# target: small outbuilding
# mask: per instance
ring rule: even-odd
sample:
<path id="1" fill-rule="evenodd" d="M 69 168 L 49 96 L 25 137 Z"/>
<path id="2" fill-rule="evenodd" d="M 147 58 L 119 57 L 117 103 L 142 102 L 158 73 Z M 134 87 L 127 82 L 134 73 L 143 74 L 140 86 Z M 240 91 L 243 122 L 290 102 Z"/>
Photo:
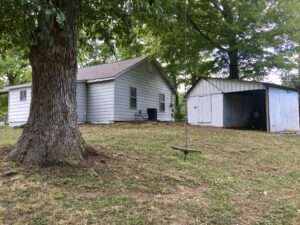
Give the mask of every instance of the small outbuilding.
<path id="1" fill-rule="evenodd" d="M 187 94 L 188 123 L 194 125 L 211 126 L 229 128 L 252 129 L 263 130 L 270 132 L 299 131 L 299 95 L 298 90 L 283 86 L 267 83 L 252 81 L 233 80 L 217 78 L 200 78 L 192 87 Z"/>

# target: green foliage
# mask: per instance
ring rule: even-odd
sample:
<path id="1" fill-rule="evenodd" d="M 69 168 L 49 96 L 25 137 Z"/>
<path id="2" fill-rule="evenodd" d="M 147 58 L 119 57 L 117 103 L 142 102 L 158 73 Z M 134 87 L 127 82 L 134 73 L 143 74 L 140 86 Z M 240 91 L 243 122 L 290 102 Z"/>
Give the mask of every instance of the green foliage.
<path id="1" fill-rule="evenodd" d="M 31 68 L 30 68 L 28 60 L 24 59 L 24 58 L 21 51 L 13 50 L 8 50 L 3 54 L 1 55 L 0 60 L 0 81 L 2 81 L 2 85 L 5 86 L 11 86 L 13 85 L 25 83 L 30 81 L 31 79 Z"/>
<path id="2" fill-rule="evenodd" d="M 284 85 L 295 88 L 300 89 L 300 76 L 298 75 L 288 74 L 286 76 L 285 74 L 282 78 L 282 81 Z"/>
<path id="3" fill-rule="evenodd" d="M 285 73 L 287 73 L 287 78 L 283 78 L 289 80 L 297 70 L 297 75 L 300 75 L 300 22 L 299 24 L 300 16 L 299 12 L 300 10 L 300 2 L 297 0 L 280 0 L 278 6 L 281 13 L 280 15 L 280 19 L 278 24 L 280 33 L 276 38 L 280 39 L 284 39 L 285 43 L 283 50 L 283 60 L 285 64 L 289 65 L 289 67 L 285 68 Z"/>
<path id="4" fill-rule="evenodd" d="M 25 83 L 30 81 L 31 79 L 31 68 L 30 68 L 28 60 L 24 59 L 23 54 L 22 56 L 22 51 L 18 51 L 14 49 L 10 50 L 7 50 L 3 53 L 0 56 L 0 88 L 7 86 L 10 86 Z M 5 113 L 6 115 L 8 111 L 8 96 L 6 95 L 0 95 L 0 121 L 4 120 Z"/>
<path id="5" fill-rule="evenodd" d="M 278 33 L 276 26 L 272 26 L 277 23 L 276 19 L 279 13 L 276 9 L 275 3 L 263 0 L 256 1 L 255 5 L 252 0 L 244 1 L 229 1 L 225 0 L 219 1 L 210 1 L 206 0 L 198 1 L 194 0 L 187 3 L 187 16 L 185 16 L 185 8 L 184 1 L 155 1 L 154 9 L 145 17 L 138 15 L 138 21 L 145 21 L 139 27 L 137 37 L 144 46 L 142 50 L 143 53 L 159 58 L 164 65 L 172 81 L 176 87 L 183 82 L 183 74 L 187 74 L 190 83 L 194 83 L 197 78 L 214 74 L 218 74 L 228 76 L 228 71 L 230 62 L 229 53 L 236 50 L 238 55 L 239 75 L 241 78 L 258 77 L 262 77 L 268 73 L 268 71 L 276 66 L 283 66 L 278 63 L 274 63 L 275 59 L 278 61 L 284 56 L 280 55 L 281 46 L 283 39 L 273 40 L 273 37 Z M 272 51 L 268 50 L 272 47 Z"/>
<path id="6" fill-rule="evenodd" d="M 186 108 L 184 96 L 183 94 L 178 94 L 178 103 L 179 101 L 178 105 L 175 105 L 175 121 L 181 122 L 179 121 L 185 121 L 187 115 L 186 114 Z"/>
<path id="7" fill-rule="evenodd" d="M 7 114 L 8 110 L 8 96 L 6 95 L 0 95 L 0 121 L 3 121 L 4 119 L 5 114 Z"/>

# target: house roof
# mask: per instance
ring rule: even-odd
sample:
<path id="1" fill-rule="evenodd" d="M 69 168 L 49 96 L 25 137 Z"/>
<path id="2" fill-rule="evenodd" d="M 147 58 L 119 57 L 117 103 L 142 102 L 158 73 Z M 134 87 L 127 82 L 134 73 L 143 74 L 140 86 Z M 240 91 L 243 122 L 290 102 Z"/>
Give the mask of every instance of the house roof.
<path id="1" fill-rule="evenodd" d="M 106 79 L 114 79 L 119 75 L 129 70 L 133 67 L 147 59 L 147 57 L 143 56 L 144 57 L 140 57 L 121 61 L 110 63 L 97 65 L 88 67 L 80 68 L 78 69 L 77 80 L 96 80 L 101 79 L 99 80 Z"/>
<path id="2" fill-rule="evenodd" d="M 254 81 L 240 80 L 234 80 L 223 78 L 209 78 L 211 77 L 206 78 L 200 77 L 191 88 L 190 88 L 186 94 L 187 97 L 194 88 L 200 81 L 201 80 L 216 80 L 224 82 L 236 81 L 237 82 L 251 84 L 263 85 L 263 87 L 268 88 L 268 87 L 272 87 L 282 89 L 298 92 L 299 92 L 299 90 L 295 88 L 285 86 L 271 83 L 263 82 Z"/>
<path id="3" fill-rule="evenodd" d="M 87 67 L 79 68 L 77 75 L 77 82 L 98 82 L 117 79 L 116 78 L 136 66 L 148 60 L 150 60 L 149 57 L 143 56 L 139 57 L 120 61 L 111 63 L 103 64 Z M 160 65 L 156 60 L 152 60 L 152 61 L 161 74 L 166 83 L 170 86 L 173 92 L 176 92 L 176 90 L 171 83 Z M 9 92 L 9 90 L 21 88 L 30 87 L 31 83 L 26 84 L 18 85 L 6 87 L 7 88 L 0 89 L 0 94 L 5 94 Z"/>
<path id="4" fill-rule="evenodd" d="M 13 89 L 17 89 L 22 88 L 31 87 L 31 82 L 29 83 L 21 84 L 19 85 L 9 86 L 2 89 L 0 89 L 0 95 L 2 94 L 6 94 L 10 91 L 9 90 Z"/>

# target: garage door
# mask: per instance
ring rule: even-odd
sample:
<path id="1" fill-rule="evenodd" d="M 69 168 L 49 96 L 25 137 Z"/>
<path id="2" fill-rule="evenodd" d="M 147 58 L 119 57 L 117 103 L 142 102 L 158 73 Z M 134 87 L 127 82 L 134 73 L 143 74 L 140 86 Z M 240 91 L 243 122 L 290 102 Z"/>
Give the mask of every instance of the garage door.
<path id="1" fill-rule="evenodd" d="M 198 118 L 199 123 L 211 123 L 212 119 L 212 100 L 211 96 L 207 96 L 203 97 L 199 97 L 198 100 L 199 111 Z"/>
<path id="2" fill-rule="evenodd" d="M 191 124 L 198 124 L 198 98 L 196 97 L 190 97 L 188 100 L 188 122 Z"/>

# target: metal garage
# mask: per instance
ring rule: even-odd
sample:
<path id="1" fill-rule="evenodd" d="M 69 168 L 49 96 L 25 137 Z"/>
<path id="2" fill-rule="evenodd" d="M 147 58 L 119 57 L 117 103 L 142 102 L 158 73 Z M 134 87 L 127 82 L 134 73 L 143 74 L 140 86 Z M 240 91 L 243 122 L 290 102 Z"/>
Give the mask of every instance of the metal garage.
<path id="1" fill-rule="evenodd" d="M 196 83 L 187 93 L 188 115 L 188 120 L 189 124 L 207 126 L 211 126 L 231 128 L 250 129 L 263 130 L 272 132 L 293 131 L 299 131 L 299 95 L 298 90 L 278 85 L 253 81 L 249 81 L 233 80 L 217 78 L 201 78 Z"/>

